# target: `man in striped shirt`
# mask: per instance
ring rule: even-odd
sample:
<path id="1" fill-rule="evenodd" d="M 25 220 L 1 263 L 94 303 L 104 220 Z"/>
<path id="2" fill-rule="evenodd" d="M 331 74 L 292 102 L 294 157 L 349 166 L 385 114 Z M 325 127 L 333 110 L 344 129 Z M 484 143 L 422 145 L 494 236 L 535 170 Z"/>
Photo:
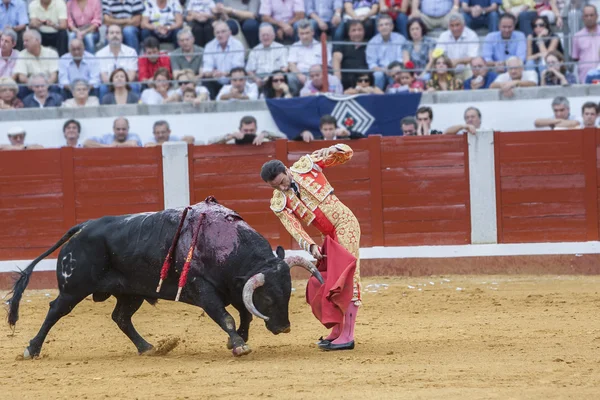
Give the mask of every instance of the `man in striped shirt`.
<path id="1" fill-rule="evenodd" d="M 122 28 L 123 40 L 124 44 L 132 48 L 139 53 L 139 29 L 141 22 L 143 12 L 145 8 L 144 4 L 142 0 L 102 0 L 103 12 L 103 23 L 108 26 L 113 25 L 117 25 Z"/>

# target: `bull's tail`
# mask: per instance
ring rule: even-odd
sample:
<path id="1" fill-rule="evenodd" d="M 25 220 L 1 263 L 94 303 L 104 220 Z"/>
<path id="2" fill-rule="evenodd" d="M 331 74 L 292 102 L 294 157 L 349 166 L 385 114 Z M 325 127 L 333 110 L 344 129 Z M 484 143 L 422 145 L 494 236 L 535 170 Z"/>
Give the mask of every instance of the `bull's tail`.
<path id="1" fill-rule="evenodd" d="M 25 269 L 18 272 L 18 276 L 13 286 L 11 293 L 11 297 L 7 302 L 9 306 L 8 315 L 8 322 L 11 327 L 15 325 L 19 318 L 19 305 L 24 291 L 29 283 L 30 277 L 36 265 L 42 260 L 60 247 L 81 230 L 84 224 L 80 224 L 71 228 L 57 243 L 30 263 Z"/>

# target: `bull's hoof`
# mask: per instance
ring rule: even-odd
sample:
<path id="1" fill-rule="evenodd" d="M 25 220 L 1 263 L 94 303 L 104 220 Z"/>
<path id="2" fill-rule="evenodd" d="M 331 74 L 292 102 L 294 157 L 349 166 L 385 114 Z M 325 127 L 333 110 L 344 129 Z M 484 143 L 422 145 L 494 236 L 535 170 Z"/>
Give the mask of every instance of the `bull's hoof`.
<path id="1" fill-rule="evenodd" d="M 242 346 L 233 348 L 232 352 L 235 357 L 239 357 L 241 356 L 250 354 L 252 351 L 248 344 Z"/>
<path id="2" fill-rule="evenodd" d="M 178 346 L 180 339 L 177 337 L 170 338 L 164 339 L 158 342 L 157 346 L 153 347 L 145 352 L 141 353 L 141 355 L 148 356 L 159 356 L 166 355 Z"/>
<path id="3" fill-rule="evenodd" d="M 36 355 L 32 355 L 30 352 L 29 348 L 26 348 L 23 353 L 22 355 L 19 355 L 16 357 L 16 361 L 31 360 L 39 357 Z"/>

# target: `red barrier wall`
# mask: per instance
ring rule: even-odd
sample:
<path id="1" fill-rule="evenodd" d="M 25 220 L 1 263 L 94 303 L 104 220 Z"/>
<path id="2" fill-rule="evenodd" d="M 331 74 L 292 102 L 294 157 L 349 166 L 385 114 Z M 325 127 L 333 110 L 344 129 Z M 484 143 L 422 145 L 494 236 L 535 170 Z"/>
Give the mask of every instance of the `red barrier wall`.
<path id="1" fill-rule="evenodd" d="M 496 187 L 497 195 L 498 242 L 505 243 L 576 241 L 598 240 L 598 194 L 599 186 L 597 170 L 600 166 L 597 155 L 598 135 L 594 129 L 568 131 L 564 130 L 527 132 L 495 132 Z"/>
<path id="2" fill-rule="evenodd" d="M 159 210 L 163 208 L 162 155 L 160 148 L 140 149 L 81 149 L 64 148 L 17 152 L 2 152 L 0 166 L 0 220 L 2 224 L 0 231 L 0 260 L 35 258 L 58 240 L 66 230 L 77 223 L 102 216 Z"/>

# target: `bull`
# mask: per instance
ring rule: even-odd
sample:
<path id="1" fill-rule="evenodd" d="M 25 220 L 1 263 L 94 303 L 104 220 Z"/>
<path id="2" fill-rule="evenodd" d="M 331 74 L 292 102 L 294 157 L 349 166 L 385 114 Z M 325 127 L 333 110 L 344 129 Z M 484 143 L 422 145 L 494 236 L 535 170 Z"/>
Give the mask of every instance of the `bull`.
<path id="1" fill-rule="evenodd" d="M 117 300 L 111 318 L 136 347 L 139 354 L 152 353 L 156 349 L 136 331 L 131 318 L 145 301 L 153 305 L 160 299 L 171 300 L 177 295 L 179 277 L 192 241 L 192 229 L 199 229 L 186 285 L 181 293 L 181 301 L 202 308 L 229 336 L 227 346 L 236 357 L 252 352 L 247 344 L 250 324 L 253 316 L 263 319 L 268 330 L 274 334 L 290 332 L 288 308 L 291 291 L 290 267 L 297 265 L 305 268 L 322 281 L 320 274 L 310 262 L 299 257 L 284 258 L 283 249 L 278 248 L 276 257 L 267 240 L 242 219 L 237 213 L 221 205 L 214 198 L 210 197 L 191 208 L 182 226 L 181 234 L 174 249 L 173 264 L 158 293 L 156 288 L 165 256 L 178 230 L 182 214 L 181 210 L 170 209 L 159 212 L 104 217 L 74 226 L 51 248 L 34 260 L 20 274 L 13 287 L 9 305 L 8 323 L 13 327 L 18 320 L 19 304 L 36 264 L 61 247 L 57 260 L 58 297 L 50 302 L 50 308 L 38 333 L 30 342 L 24 353 L 24 359 L 39 356 L 46 336 L 59 319 L 67 315 L 77 304 L 90 295 L 95 302 L 101 302 L 113 295 Z M 236 331 L 235 321 L 225 308 L 230 304 L 239 312 L 240 326 Z"/>

